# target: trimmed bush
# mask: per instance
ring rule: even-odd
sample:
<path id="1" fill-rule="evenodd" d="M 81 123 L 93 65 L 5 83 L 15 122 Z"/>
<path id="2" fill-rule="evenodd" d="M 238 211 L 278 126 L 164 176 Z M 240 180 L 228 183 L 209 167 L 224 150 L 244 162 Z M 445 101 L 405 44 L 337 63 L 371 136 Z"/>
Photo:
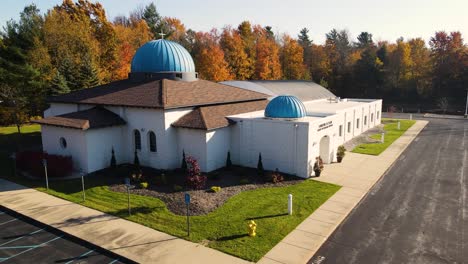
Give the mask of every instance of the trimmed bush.
<path id="1" fill-rule="evenodd" d="M 183 187 L 179 185 L 174 185 L 173 187 L 174 191 L 179 192 L 183 190 Z"/>
<path id="2" fill-rule="evenodd" d="M 47 165 L 48 177 L 64 177 L 68 175 L 72 172 L 73 168 L 73 162 L 71 156 L 52 155 L 47 153 L 30 151 L 26 151 L 22 152 L 18 152 L 16 155 L 16 164 L 17 168 L 26 171 L 34 176 L 39 177 L 45 177 L 44 167 L 42 163 L 43 159 L 47 159 Z"/>
<path id="3" fill-rule="evenodd" d="M 187 172 L 186 183 L 188 187 L 192 189 L 199 190 L 205 188 L 207 177 L 203 175 L 200 174 L 200 168 L 198 164 L 197 160 L 190 156 L 189 155 L 186 159 L 187 167 Z"/>
<path id="4" fill-rule="evenodd" d="M 112 148 L 111 155 L 110 167 L 111 169 L 115 169 L 117 166 L 115 155 L 114 150 L 114 148 Z"/>
<path id="5" fill-rule="evenodd" d="M 149 184 L 147 183 L 149 182 L 142 182 L 138 185 L 140 185 L 140 188 L 145 189 L 147 189 Z"/>
<path id="6" fill-rule="evenodd" d="M 210 189 L 212 192 L 217 193 L 217 192 L 221 191 L 221 187 L 217 186 L 212 186 Z"/>
<path id="7" fill-rule="evenodd" d="M 140 163 L 137 152 L 135 149 L 134 154 L 134 164 L 137 169 L 141 168 L 140 167 Z"/>
<path id="8" fill-rule="evenodd" d="M 259 155 L 257 167 L 257 171 L 259 176 L 264 176 L 264 168 L 263 166 L 261 153 L 259 153 Z"/>
<path id="9" fill-rule="evenodd" d="M 284 178 L 282 174 L 276 168 L 275 172 L 268 173 L 268 177 L 267 181 L 269 181 L 273 183 L 278 183 L 284 181 Z"/>
<path id="10" fill-rule="evenodd" d="M 249 184 L 249 179 L 247 178 L 243 178 L 238 182 L 241 184 Z"/>
<path id="11" fill-rule="evenodd" d="M 232 164 L 230 152 L 229 150 L 227 154 L 226 165 L 226 169 L 229 170 L 232 168 Z"/>
<path id="12" fill-rule="evenodd" d="M 182 161 L 181 166 L 181 170 L 182 168 L 183 172 L 186 172 L 187 170 L 187 164 L 185 152 L 183 149 Z"/>

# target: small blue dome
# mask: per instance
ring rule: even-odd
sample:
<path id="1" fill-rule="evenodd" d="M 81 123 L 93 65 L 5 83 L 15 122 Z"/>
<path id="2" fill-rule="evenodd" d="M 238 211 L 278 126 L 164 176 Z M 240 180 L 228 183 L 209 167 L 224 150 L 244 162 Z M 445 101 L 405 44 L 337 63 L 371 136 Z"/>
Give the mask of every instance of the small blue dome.
<path id="1" fill-rule="evenodd" d="M 268 104 L 265 110 L 265 117 L 276 118 L 301 118 L 306 116 L 306 109 L 304 105 L 298 98 L 294 96 L 284 95 L 280 95 L 271 100 Z"/>
<path id="2" fill-rule="evenodd" d="M 195 67 L 193 59 L 187 50 L 179 44 L 174 42 L 163 39 L 153 40 L 146 43 L 137 50 L 132 60 L 131 67 L 131 72 L 195 72 Z"/>

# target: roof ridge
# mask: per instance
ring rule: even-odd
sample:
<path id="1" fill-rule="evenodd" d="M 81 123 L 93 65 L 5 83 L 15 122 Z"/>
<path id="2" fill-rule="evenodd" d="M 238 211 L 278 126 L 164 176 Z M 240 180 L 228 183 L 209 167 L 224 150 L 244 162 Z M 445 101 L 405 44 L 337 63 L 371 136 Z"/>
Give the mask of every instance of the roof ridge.
<path id="1" fill-rule="evenodd" d="M 272 97 L 270 95 L 254 91 L 238 87 L 232 85 L 226 84 L 219 82 L 214 82 L 220 85 L 227 86 L 240 90 L 248 92 L 257 94 L 266 96 L 268 96 L 264 98 Z"/>
<path id="2" fill-rule="evenodd" d="M 204 114 L 201 108 L 202 107 L 198 107 L 198 111 L 200 112 L 200 117 L 201 115 L 202 122 L 204 126 L 204 128 L 208 128 L 206 121 L 205 115 Z"/>

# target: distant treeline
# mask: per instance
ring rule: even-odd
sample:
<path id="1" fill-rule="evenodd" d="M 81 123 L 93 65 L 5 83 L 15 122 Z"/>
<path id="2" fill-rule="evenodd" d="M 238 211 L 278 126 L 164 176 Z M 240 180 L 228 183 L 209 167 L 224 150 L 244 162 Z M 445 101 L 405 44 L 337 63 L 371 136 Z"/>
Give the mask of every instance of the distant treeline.
<path id="1" fill-rule="evenodd" d="M 295 38 L 286 34 L 275 35 L 270 26 L 252 25 L 246 20 L 236 27 L 230 26 L 205 32 L 197 32 L 187 28 L 178 18 L 164 17 L 159 14 L 154 4 L 135 9 L 129 16 L 120 16 L 111 21 L 107 19 L 104 7 L 100 4 L 82 0 L 77 1 L 65 0 L 42 15 L 35 5 L 26 6 L 17 21 L 11 19 L 0 34 L 0 123 L 16 123 L 41 114 L 46 107 L 45 100 L 47 96 L 61 94 L 126 78 L 129 71 L 131 60 L 137 48 L 152 39 L 161 38 L 160 32 L 165 33 L 165 38 L 180 43 L 192 54 L 200 77 L 212 81 L 263 79 L 297 79 L 312 80 L 326 87 L 339 96 L 346 97 L 381 98 L 389 102 L 462 105 L 468 88 L 468 49 L 459 32 L 436 32 L 428 44 L 420 38 L 406 40 L 401 38 L 394 42 L 382 41 L 375 44 L 370 33 L 362 32 L 355 40 L 351 40 L 347 31 L 333 29 L 327 34 L 324 45 L 315 44 L 304 27 Z"/>

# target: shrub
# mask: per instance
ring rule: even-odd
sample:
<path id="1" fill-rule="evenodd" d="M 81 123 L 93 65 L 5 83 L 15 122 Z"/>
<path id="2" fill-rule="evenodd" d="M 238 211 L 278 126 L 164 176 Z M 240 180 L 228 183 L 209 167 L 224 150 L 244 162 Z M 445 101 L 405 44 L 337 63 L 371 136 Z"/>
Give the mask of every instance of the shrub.
<path id="1" fill-rule="evenodd" d="M 230 170 L 232 168 L 232 164 L 230 152 L 229 150 L 227 154 L 226 165 L 226 169 Z"/>
<path id="2" fill-rule="evenodd" d="M 137 169 L 141 168 L 140 167 L 140 163 L 137 152 L 135 149 L 134 154 L 134 164 Z"/>
<path id="3" fill-rule="evenodd" d="M 186 172 L 187 170 L 187 164 L 185 152 L 183 149 L 182 161 L 181 166 L 181 170 L 182 168 L 183 172 Z"/>
<path id="4" fill-rule="evenodd" d="M 242 178 L 239 183 L 242 184 L 248 184 L 249 183 L 249 179 L 247 178 Z"/>
<path id="5" fill-rule="evenodd" d="M 140 188 L 145 189 L 147 189 L 149 184 L 147 183 L 149 182 L 142 182 L 139 184 Z"/>
<path id="6" fill-rule="evenodd" d="M 116 162 L 115 154 L 114 152 L 114 148 L 112 148 L 111 155 L 110 167 L 111 169 L 115 169 L 117 165 Z"/>
<path id="7" fill-rule="evenodd" d="M 323 161 L 319 155 L 317 158 L 316 156 L 316 162 L 314 164 L 314 171 L 319 171 L 321 172 L 324 168 Z"/>
<path id="8" fill-rule="evenodd" d="M 338 148 L 337 153 L 337 157 L 343 157 L 345 156 L 346 148 L 342 145 L 341 144 Z"/>
<path id="9" fill-rule="evenodd" d="M 221 187 L 217 186 L 212 186 L 210 189 L 212 192 L 217 193 L 217 192 L 221 191 Z"/>
<path id="10" fill-rule="evenodd" d="M 257 171 L 259 176 L 264 176 L 264 168 L 263 166 L 261 153 L 259 153 L 259 155 L 257 167 Z"/>
<path id="11" fill-rule="evenodd" d="M 165 185 L 167 184 L 167 179 L 165 174 L 163 173 L 160 175 L 161 179 L 161 183 Z"/>
<path id="12" fill-rule="evenodd" d="M 54 155 L 41 152 L 29 151 L 25 151 L 23 152 L 18 152 L 16 155 L 16 164 L 17 168 L 28 172 L 37 177 L 45 177 L 44 168 L 42 162 L 43 159 L 47 160 L 47 167 L 48 177 L 64 177 L 68 175 L 72 172 L 73 168 L 73 162 L 71 156 Z"/>
<path id="13" fill-rule="evenodd" d="M 134 171 L 131 176 L 131 181 L 136 184 L 141 182 L 145 180 L 144 179 L 143 174 L 141 170 L 137 170 L 139 171 Z"/>
<path id="14" fill-rule="evenodd" d="M 274 183 L 278 183 L 284 181 L 284 178 L 282 174 L 276 168 L 275 172 L 268 173 L 266 181 L 268 181 Z"/>
<path id="15" fill-rule="evenodd" d="M 174 191 L 179 192 L 183 190 L 183 187 L 179 185 L 174 185 L 173 187 Z"/>
<path id="16" fill-rule="evenodd" d="M 186 183 L 189 188 L 198 190 L 204 188 L 206 184 L 207 177 L 203 175 L 200 174 L 200 168 L 198 164 L 197 160 L 190 156 L 189 155 L 186 159 L 187 165 L 187 172 Z"/>

